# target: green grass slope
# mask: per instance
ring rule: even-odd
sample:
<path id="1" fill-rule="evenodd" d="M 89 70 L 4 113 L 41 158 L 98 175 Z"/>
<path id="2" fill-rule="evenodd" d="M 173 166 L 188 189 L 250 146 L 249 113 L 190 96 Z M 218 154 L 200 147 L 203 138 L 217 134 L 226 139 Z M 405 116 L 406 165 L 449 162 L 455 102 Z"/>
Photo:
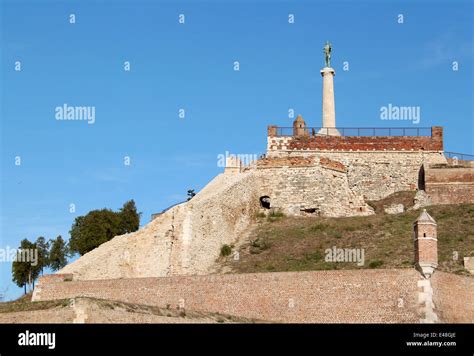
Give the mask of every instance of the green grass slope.
<path id="1" fill-rule="evenodd" d="M 410 211 L 395 215 L 384 214 L 380 207 L 376 215 L 365 217 L 327 218 L 314 217 L 308 218 L 287 217 L 277 214 L 266 217 L 257 217 L 258 224 L 250 236 L 249 243 L 243 245 L 239 250 L 239 259 L 235 260 L 233 255 L 223 258 L 223 264 L 234 273 L 341 269 L 378 268 L 412 268 L 414 259 L 413 224 L 422 210 Z M 439 270 L 463 274 L 469 274 L 463 267 L 463 256 L 474 256 L 474 204 L 431 206 L 426 209 L 438 223 L 438 240 Z M 334 247 L 346 249 L 358 248 L 364 250 L 365 264 L 359 267 L 356 263 L 334 262 L 325 262 L 325 250 Z M 392 203 L 394 199 L 386 201 Z"/>

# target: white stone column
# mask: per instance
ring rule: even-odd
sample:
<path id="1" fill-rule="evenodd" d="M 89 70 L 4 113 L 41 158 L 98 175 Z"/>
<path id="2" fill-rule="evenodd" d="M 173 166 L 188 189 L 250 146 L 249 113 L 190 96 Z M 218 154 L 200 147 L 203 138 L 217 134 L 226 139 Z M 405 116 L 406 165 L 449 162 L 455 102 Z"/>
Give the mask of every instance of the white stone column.
<path id="1" fill-rule="evenodd" d="M 318 132 L 319 134 L 336 135 L 340 135 L 339 131 L 335 129 L 336 125 L 335 118 L 335 111 L 334 88 L 334 79 L 335 73 L 334 68 L 326 67 L 321 70 L 321 74 L 323 78 L 322 105 L 322 129 Z"/>

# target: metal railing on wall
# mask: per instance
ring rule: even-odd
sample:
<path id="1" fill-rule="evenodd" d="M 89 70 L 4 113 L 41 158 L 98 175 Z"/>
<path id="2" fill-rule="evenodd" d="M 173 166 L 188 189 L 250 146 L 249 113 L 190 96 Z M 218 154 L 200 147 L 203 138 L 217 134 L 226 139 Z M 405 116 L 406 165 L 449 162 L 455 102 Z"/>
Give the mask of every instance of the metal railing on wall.
<path id="1" fill-rule="evenodd" d="M 294 136 L 294 130 L 298 130 L 299 132 L 309 136 L 326 135 L 334 135 L 336 129 L 341 136 L 411 136 L 415 137 L 420 136 L 431 136 L 431 127 L 413 127 L 369 128 L 363 127 L 365 128 L 332 128 L 312 127 L 308 127 L 296 129 L 292 127 L 275 127 L 276 131 L 276 136 Z"/>
<path id="2" fill-rule="evenodd" d="M 455 159 L 467 161 L 474 161 L 474 155 L 470 154 L 461 153 L 453 152 L 444 152 L 446 158 L 450 158 Z"/>

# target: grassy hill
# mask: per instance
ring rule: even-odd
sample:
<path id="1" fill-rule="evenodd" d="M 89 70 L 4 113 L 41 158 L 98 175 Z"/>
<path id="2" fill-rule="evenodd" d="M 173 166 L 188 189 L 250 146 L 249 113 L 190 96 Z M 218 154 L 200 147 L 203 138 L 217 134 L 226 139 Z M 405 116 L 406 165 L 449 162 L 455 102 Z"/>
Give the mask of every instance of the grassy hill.
<path id="1" fill-rule="evenodd" d="M 222 258 L 225 270 L 237 273 L 281 271 L 291 271 L 370 268 L 412 268 L 414 258 L 413 223 L 420 214 L 421 210 L 411 211 L 395 215 L 388 215 L 383 212 L 383 205 L 395 202 L 404 202 L 406 207 L 409 193 L 398 193 L 382 201 L 372 203 L 377 212 L 376 215 L 365 217 L 330 218 L 313 217 L 309 218 L 287 217 L 280 214 L 257 218 L 257 226 L 250 235 L 248 243 L 239 247 L 239 258 L 236 262 L 232 256 Z M 427 210 L 438 223 L 439 270 L 463 274 L 469 274 L 463 267 L 463 256 L 474 256 L 474 204 L 427 206 Z M 345 249 L 354 248 L 364 249 L 365 261 L 364 266 L 359 266 L 355 263 L 325 262 L 325 250 L 334 246 Z"/>

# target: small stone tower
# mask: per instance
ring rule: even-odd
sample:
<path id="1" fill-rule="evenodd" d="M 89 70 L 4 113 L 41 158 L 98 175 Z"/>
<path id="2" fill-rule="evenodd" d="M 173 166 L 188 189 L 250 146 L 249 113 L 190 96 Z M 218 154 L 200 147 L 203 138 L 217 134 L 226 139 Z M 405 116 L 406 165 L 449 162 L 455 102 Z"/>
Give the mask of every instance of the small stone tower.
<path id="1" fill-rule="evenodd" d="M 415 259 L 415 266 L 426 278 L 430 278 L 434 271 L 438 265 L 437 238 L 437 225 L 434 219 L 427 213 L 425 208 L 418 218 L 414 223 L 414 237 Z"/>
<path id="2" fill-rule="evenodd" d="M 301 115 L 298 115 L 296 119 L 294 120 L 293 125 L 293 135 L 296 136 L 308 136 L 309 134 L 307 127 L 306 129 L 306 124 L 304 120 Z"/>

